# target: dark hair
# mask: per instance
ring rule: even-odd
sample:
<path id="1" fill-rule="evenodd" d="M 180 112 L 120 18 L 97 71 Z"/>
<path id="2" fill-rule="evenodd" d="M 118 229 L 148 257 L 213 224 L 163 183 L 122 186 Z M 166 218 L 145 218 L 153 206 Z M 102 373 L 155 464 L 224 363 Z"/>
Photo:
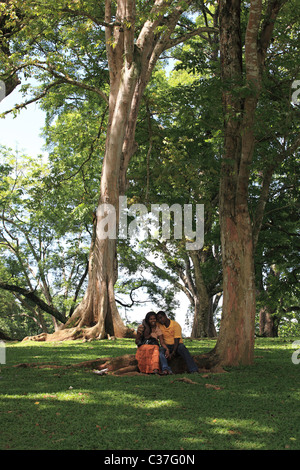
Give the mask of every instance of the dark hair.
<path id="1" fill-rule="evenodd" d="M 145 321 L 148 326 L 150 327 L 149 320 L 149 319 L 153 314 L 156 318 L 156 316 L 155 312 L 151 311 L 147 313 L 145 317 Z"/>
<path id="2" fill-rule="evenodd" d="M 162 315 L 166 317 L 166 313 L 163 311 L 158 311 L 156 315 L 157 318 L 158 315 Z"/>

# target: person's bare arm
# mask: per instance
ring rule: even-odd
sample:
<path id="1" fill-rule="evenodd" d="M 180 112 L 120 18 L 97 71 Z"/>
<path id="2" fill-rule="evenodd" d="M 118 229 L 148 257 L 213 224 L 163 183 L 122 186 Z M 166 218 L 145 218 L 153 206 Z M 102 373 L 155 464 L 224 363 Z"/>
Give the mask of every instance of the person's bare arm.
<path id="1" fill-rule="evenodd" d="M 141 337 L 144 331 L 144 327 L 143 325 L 139 325 L 137 331 L 136 339 L 135 340 L 136 344 L 138 344 L 138 343 L 141 339 Z"/>

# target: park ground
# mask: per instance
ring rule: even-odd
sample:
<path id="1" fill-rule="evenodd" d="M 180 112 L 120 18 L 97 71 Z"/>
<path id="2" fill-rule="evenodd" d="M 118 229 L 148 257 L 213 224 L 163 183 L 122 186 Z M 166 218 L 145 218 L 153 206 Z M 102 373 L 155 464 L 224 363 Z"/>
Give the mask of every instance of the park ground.
<path id="1" fill-rule="evenodd" d="M 71 364 L 103 357 L 111 357 L 135 353 L 136 347 L 132 339 L 105 340 L 88 342 L 79 341 L 55 343 L 20 342 L 5 343 L 6 364 L 0 364 L 0 450 L 186 450 L 300 450 L 300 365 L 291 361 L 296 349 L 293 343 L 297 338 L 258 338 L 255 344 L 255 363 L 249 367 L 227 368 L 226 372 L 216 374 L 203 372 L 191 375 L 187 374 L 168 376 L 98 376 L 90 369 L 66 367 Z M 209 351 L 215 344 L 214 340 L 195 340 L 186 339 L 185 344 L 194 356 Z M 48 367 L 18 367 L 22 363 L 48 364 Z"/>

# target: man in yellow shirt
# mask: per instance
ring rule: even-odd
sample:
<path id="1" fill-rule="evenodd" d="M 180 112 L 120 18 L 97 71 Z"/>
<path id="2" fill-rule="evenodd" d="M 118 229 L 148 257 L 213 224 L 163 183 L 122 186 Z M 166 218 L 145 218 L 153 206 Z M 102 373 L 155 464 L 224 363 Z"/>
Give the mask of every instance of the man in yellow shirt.
<path id="1" fill-rule="evenodd" d="M 174 320 L 169 319 L 163 311 L 159 311 L 156 315 L 156 317 L 166 345 L 170 353 L 169 358 L 170 359 L 178 353 L 185 360 L 189 372 L 194 373 L 198 372 L 198 368 L 185 345 L 183 344 L 181 328 L 178 322 Z M 168 374 L 172 374 L 172 370 L 168 364 L 168 361 L 165 355 L 165 350 L 162 346 L 160 349 L 160 358 L 161 366 L 163 373 Z"/>

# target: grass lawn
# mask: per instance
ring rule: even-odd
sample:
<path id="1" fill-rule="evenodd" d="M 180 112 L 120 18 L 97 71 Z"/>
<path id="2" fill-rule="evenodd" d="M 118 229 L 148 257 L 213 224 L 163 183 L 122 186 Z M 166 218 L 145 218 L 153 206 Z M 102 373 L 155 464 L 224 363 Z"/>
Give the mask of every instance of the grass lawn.
<path id="1" fill-rule="evenodd" d="M 295 349 L 292 345 L 294 339 L 260 339 L 256 340 L 255 361 L 254 366 L 229 369 L 224 374 L 187 374 L 196 384 L 176 380 L 185 376 L 98 376 L 85 369 L 17 368 L 12 366 L 20 363 L 35 362 L 66 365 L 95 358 L 135 353 L 136 348 L 133 339 L 110 341 L 47 343 L 6 343 L 6 365 L 0 365 L 0 448 L 15 450 L 230 450 L 300 450 L 300 365 L 293 364 L 292 355 Z M 200 354 L 211 349 L 215 345 L 213 340 L 184 341 L 192 354 Z"/>

